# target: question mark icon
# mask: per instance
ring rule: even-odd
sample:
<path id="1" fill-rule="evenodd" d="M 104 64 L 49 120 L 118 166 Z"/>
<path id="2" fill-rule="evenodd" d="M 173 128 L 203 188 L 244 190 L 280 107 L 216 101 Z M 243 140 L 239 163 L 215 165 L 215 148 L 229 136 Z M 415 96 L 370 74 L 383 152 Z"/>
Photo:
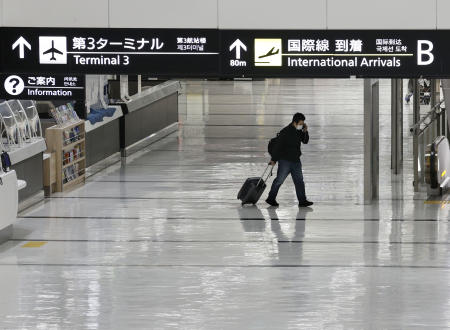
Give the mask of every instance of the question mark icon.
<path id="1" fill-rule="evenodd" d="M 14 78 L 10 80 L 10 83 L 12 83 L 12 88 L 13 88 L 12 90 L 15 95 L 16 91 L 16 88 L 20 83 L 19 79 L 15 78 Z"/>
<path id="2" fill-rule="evenodd" d="M 4 87 L 7 93 L 14 96 L 18 95 L 22 93 L 25 87 L 25 86 L 24 82 L 22 78 L 16 75 L 14 75 L 7 77 L 7 78 L 4 82 Z"/>

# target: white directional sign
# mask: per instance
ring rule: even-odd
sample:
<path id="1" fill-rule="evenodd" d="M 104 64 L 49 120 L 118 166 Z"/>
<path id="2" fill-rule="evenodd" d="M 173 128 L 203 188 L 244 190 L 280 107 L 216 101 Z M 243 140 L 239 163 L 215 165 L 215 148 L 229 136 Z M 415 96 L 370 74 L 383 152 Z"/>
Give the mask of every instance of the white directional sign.
<path id="1" fill-rule="evenodd" d="M 67 64 L 67 37 L 39 37 L 39 60 L 41 64 Z"/>
<path id="2" fill-rule="evenodd" d="M 247 51 L 247 47 L 246 46 L 241 40 L 237 39 L 235 41 L 229 48 L 230 51 L 233 51 L 234 48 L 236 52 L 236 59 L 240 59 L 241 57 L 241 49 L 245 51 Z"/>
<path id="3" fill-rule="evenodd" d="M 25 47 L 31 50 L 31 46 L 29 42 L 21 36 L 13 43 L 12 48 L 14 50 L 17 48 L 19 48 L 19 58 L 23 59 L 25 56 Z"/>

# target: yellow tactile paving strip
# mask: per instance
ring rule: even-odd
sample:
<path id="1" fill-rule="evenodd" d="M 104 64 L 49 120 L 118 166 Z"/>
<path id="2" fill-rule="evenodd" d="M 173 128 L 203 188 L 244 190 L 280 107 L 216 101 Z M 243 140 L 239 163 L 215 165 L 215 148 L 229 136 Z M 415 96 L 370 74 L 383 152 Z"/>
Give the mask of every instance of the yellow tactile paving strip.
<path id="1" fill-rule="evenodd" d="M 34 242 L 29 242 L 21 246 L 24 248 L 38 248 L 46 244 L 47 244 L 47 242 L 39 241 L 32 241 Z"/>

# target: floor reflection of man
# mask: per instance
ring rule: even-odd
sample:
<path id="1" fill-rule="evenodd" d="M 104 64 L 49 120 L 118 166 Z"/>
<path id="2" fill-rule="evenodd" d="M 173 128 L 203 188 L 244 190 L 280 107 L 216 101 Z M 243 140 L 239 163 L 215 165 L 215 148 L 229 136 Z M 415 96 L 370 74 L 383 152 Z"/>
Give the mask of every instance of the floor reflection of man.
<path id="1" fill-rule="evenodd" d="M 277 249 L 274 249 L 278 255 L 278 263 L 284 265 L 302 265 L 303 247 L 305 240 L 306 217 L 307 213 L 312 212 L 312 208 L 299 208 L 295 219 L 280 219 L 276 208 L 268 208 L 268 212 L 271 219 L 271 229 L 275 239 L 273 244 L 276 244 Z M 292 221 L 295 221 L 295 230 L 288 232 L 290 227 L 284 227 L 283 224 L 292 224 Z"/>

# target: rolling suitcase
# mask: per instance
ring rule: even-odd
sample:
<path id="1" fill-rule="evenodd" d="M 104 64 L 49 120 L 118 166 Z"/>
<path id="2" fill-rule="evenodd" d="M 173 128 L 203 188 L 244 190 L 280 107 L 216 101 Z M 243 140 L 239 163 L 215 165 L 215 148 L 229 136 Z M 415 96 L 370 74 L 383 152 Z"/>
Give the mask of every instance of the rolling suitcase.
<path id="1" fill-rule="evenodd" d="M 258 201 L 264 191 L 266 187 L 266 182 L 268 178 L 272 175 L 272 171 L 274 166 L 272 166 L 270 171 L 265 179 L 264 178 L 267 171 L 271 165 L 268 165 L 265 170 L 261 177 L 252 177 L 247 179 L 240 190 L 238 194 L 237 199 L 241 200 L 242 204 L 243 205 L 247 204 L 251 204 L 255 205 Z"/>

